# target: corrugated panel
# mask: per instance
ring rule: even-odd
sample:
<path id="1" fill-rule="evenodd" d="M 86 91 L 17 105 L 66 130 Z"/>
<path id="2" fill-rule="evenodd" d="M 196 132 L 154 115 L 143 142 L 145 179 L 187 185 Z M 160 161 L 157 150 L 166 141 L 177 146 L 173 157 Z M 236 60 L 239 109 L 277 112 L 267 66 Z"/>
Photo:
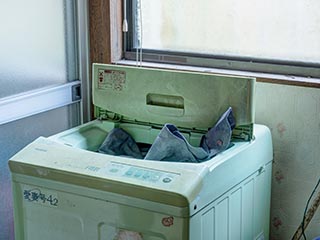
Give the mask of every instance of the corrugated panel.
<path id="1" fill-rule="evenodd" d="M 270 191 L 267 189 L 270 188 L 271 164 L 253 174 L 241 183 L 234 187 L 215 201 L 191 218 L 190 227 L 190 240 L 237 240 L 268 239 L 269 221 Z"/>

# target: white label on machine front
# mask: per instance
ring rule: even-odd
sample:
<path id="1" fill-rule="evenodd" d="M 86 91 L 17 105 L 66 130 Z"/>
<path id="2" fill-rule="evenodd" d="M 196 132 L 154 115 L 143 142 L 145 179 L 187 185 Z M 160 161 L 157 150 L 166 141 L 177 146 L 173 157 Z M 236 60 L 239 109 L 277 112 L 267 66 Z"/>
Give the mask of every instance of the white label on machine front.
<path id="1" fill-rule="evenodd" d="M 33 202 L 31 203 L 39 204 L 51 207 L 58 207 L 59 203 L 59 199 L 58 198 L 57 193 L 50 190 L 41 188 L 39 187 L 27 185 L 23 185 L 22 188 L 23 200 L 27 202 Z"/>
<path id="2" fill-rule="evenodd" d="M 120 163 L 114 162 L 109 163 L 105 168 L 101 169 L 105 174 L 109 174 L 115 176 L 119 176 L 129 178 L 137 179 L 143 181 L 155 183 L 169 184 L 173 182 L 176 177 L 180 175 L 179 174 L 151 169 Z"/>

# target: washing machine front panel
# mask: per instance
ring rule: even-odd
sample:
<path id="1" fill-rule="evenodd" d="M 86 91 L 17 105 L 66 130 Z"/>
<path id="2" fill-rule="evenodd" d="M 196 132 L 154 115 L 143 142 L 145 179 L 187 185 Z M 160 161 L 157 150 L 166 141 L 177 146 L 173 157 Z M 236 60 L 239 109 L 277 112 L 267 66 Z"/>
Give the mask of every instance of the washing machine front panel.
<path id="1" fill-rule="evenodd" d="M 188 218 L 183 218 L 168 214 L 156 212 L 111 201 L 105 196 L 100 198 L 87 196 L 85 192 L 71 193 L 66 191 L 74 186 L 68 185 L 61 186 L 61 184 L 49 181 L 39 183 L 39 179 L 31 177 L 24 177 L 14 176 L 15 181 L 13 185 L 15 200 L 15 218 L 20 227 L 16 227 L 16 239 L 30 240 L 45 239 L 50 240 L 63 239 L 74 240 L 84 239 L 115 240 L 119 239 L 152 240 L 183 239 L 188 239 Z M 60 189 L 52 189 L 51 186 L 59 186 Z M 19 179 L 23 179 L 25 183 L 18 183 Z"/>

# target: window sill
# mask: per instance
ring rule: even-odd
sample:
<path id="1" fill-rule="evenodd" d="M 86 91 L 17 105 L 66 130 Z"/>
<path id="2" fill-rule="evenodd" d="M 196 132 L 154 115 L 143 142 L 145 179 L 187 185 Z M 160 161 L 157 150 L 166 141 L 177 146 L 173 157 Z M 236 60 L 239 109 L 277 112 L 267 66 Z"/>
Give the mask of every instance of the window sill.
<path id="1" fill-rule="evenodd" d="M 253 77 L 257 79 L 257 82 L 261 82 L 277 84 L 290 85 L 315 88 L 320 88 L 320 78 L 311 78 L 295 76 L 290 76 L 286 75 L 265 73 L 244 71 L 223 69 L 202 67 L 187 66 L 170 64 L 157 63 L 147 62 L 137 63 L 136 61 L 128 60 L 121 60 L 114 63 L 117 64 L 127 65 L 134 66 L 138 66 L 154 68 L 169 69 L 184 71 L 206 72 L 218 74 L 229 75 L 235 75 L 240 76 Z"/>

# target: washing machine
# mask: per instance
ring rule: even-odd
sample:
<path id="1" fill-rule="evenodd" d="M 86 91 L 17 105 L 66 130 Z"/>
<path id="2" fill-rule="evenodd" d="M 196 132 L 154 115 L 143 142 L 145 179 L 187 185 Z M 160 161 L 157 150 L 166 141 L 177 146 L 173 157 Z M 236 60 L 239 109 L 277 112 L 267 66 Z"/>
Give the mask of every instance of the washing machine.
<path id="1" fill-rule="evenodd" d="M 254 124 L 254 95 L 255 79 L 232 76 L 225 76 L 205 73 L 98 64 L 93 64 L 93 102 L 95 106 L 96 120 L 49 137 L 40 137 L 12 157 L 9 162 L 12 179 L 14 202 L 15 240 L 97 239 L 104 240 L 219 240 L 229 239 L 256 240 L 269 239 L 269 222 L 272 158 L 272 144 L 270 130 L 262 125 Z M 202 137 L 216 122 L 221 114 L 231 105 L 236 121 L 231 147 L 206 161 L 197 163 L 155 161 L 138 159 L 126 156 L 115 156 L 98 153 L 97 150 L 110 131 L 116 128 L 121 128 L 131 135 L 137 143 L 152 144 L 165 123 L 171 123 L 178 127 L 180 131 L 191 145 L 199 146 Z"/>

